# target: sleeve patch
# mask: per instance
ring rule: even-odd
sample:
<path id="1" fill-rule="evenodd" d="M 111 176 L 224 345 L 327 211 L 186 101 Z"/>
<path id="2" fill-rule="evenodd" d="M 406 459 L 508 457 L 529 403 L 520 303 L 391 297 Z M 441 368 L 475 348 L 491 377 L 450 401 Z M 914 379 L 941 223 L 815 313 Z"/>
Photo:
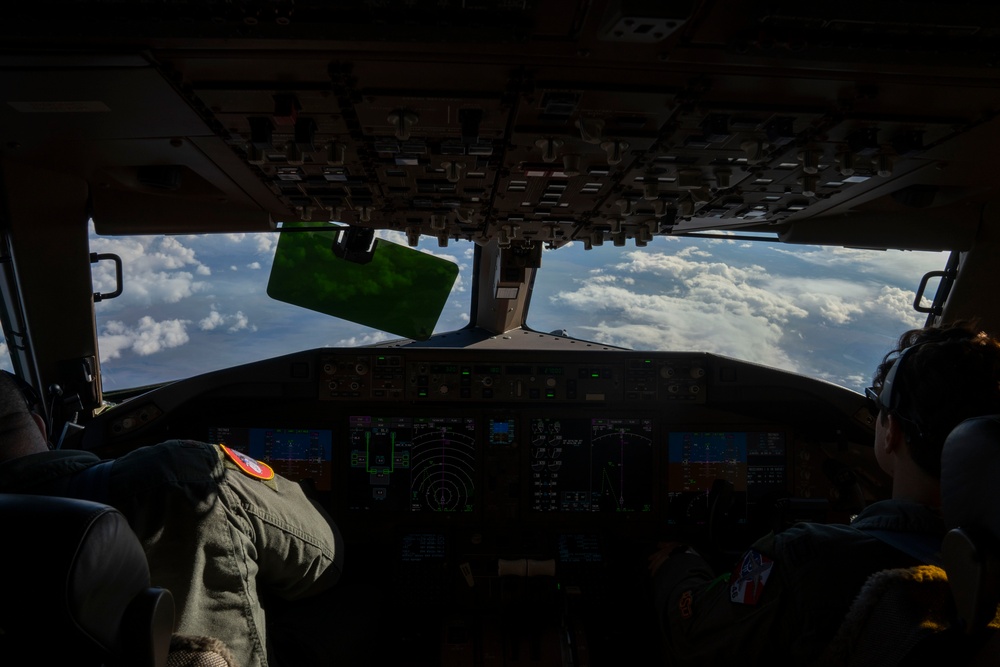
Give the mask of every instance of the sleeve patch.
<path id="1" fill-rule="evenodd" d="M 275 474 L 272 468 L 265 463 L 256 460 L 242 453 L 221 444 L 219 446 L 231 461 L 241 470 L 249 476 L 258 479 L 266 481 L 274 478 Z"/>
<path id="2" fill-rule="evenodd" d="M 693 595 L 691 589 L 683 592 L 680 598 L 679 597 L 678 607 L 681 618 L 686 620 L 691 618 L 693 614 Z"/>
<path id="3" fill-rule="evenodd" d="M 754 605 L 759 601 L 763 593 L 765 585 L 770 575 L 774 565 L 773 561 L 754 550 L 750 550 L 745 555 L 731 578 L 730 585 L 730 600 L 735 603 Z"/>

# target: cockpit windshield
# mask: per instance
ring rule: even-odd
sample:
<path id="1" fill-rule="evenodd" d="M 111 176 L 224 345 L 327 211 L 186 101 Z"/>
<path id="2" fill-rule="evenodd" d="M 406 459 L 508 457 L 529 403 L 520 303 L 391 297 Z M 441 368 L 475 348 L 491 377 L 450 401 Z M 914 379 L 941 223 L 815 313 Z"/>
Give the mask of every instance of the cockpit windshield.
<path id="1" fill-rule="evenodd" d="M 786 245 L 766 240 L 672 237 L 655 239 L 645 247 L 604 245 L 585 252 L 580 243 L 545 252 L 535 282 L 526 323 L 532 329 L 635 350 L 712 352 L 829 381 L 861 392 L 872 370 L 901 330 L 922 325 L 926 316 L 911 307 L 921 275 L 945 267 L 947 253 L 884 251 Z M 125 286 L 122 297 L 96 304 L 104 388 L 107 392 L 144 386 L 309 348 L 374 344 L 404 336 L 408 332 L 380 330 L 377 315 L 397 307 L 387 295 L 351 301 L 377 317 L 364 326 L 270 298 L 266 290 L 280 234 L 239 234 L 157 237 L 101 237 L 91 232 L 91 251 L 117 253 L 123 257 Z M 429 261 L 455 267 L 458 275 L 433 332 L 460 330 L 470 322 L 473 242 L 453 242 L 448 248 L 422 242 L 418 252 Z M 93 266 L 96 292 L 113 288 L 113 267 L 102 263 Z M 402 233 L 378 232 L 383 242 L 407 243 Z M 400 289 L 392 296 L 420 303 L 412 290 Z M 307 298 L 315 279 L 302 277 Z"/>
<path id="2" fill-rule="evenodd" d="M 814 246 L 789 246 L 774 242 L 714 238 L 656 238 L 646 248 L 598 246 L 585 253 L 582 247 L 546 253 L 535 286 L 527 324 L 538 331 L 564 330 L 571 336 L 636 350 L 709 352 L 799 373 L 860 391 L 870 381 L 871 372 L 902 330 L 924 325 L 927 316 L 914 310 L 915 291 L 924 273 L 942 270 L 949 256 L 943 252 L 880 251 Z"/>

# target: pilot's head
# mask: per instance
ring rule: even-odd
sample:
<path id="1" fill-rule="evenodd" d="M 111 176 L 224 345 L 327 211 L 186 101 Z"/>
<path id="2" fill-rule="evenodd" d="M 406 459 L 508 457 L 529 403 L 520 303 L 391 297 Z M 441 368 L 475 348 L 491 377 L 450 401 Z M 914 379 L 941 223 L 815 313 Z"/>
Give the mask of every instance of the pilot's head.
<path id="1" fill-rule="evenodd" d="M 0 372 L 0 462 L 48 449 L 43 418 L 33 411 L 32 399 L 28 398 L 14 377 L 5 372 Z"/>
<path id="2" fill-rule="evenodd" d="M 940 479 L 942 446 L 950 431 L 967 418 L 1000 412 L 1000 341 L 964 324 L 946 328 L 926 328 L 907 331 L 900 337 L 897 347 L 886 355 L 876 371 L 871 392 L 879 409 L 876 437 L 881 437 L 889 426 L 890 418 L 901 432 L 910 457 L 919 469 L 935 479 Z"/>

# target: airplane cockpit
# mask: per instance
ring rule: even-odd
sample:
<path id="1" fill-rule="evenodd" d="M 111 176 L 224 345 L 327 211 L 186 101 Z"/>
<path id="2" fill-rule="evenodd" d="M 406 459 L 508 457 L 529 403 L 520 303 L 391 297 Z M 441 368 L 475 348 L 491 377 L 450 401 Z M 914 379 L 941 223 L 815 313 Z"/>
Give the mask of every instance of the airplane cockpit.
<path id="1" fill-rule="evenodd" d="M 549 304 L 535 280 L 567 253 L 598 257 L 595 271 L 623 260 L 597 253 L 638 251 L 681 238 L 773 246 L 792 256 L 816 247 L 940 253 L 939 269 L 907 277 L 917 325 L 972 320 L 989 333 L 1000 332 L 996 279 L 1000 197 L 992 163 L 1000 148 L 997 9 L 978 5 L 808 6 L 798 3 L 482 0 L 478 2 L 107 2 L 84 0 L 4 8 L 0 31 L 1 319 L 13 371 L 40 392 L 52 442 L 109 458 L 172 438 L 227 444 L 302 484 L 336 520 L 345 538 L 348 564 L 331 600 L 338 608 L 334 636 L 345 664 L 468 665 L 608 665 L 648 659 L 660 651 L 646 558 L 661 538 L 689 539 L 723 568 L 760 535 L 802 521 L 845 522 L 890 488 L 871 451 L 876 418 L 859 388 L 705 348 L 696 335 L 672 350 L 532 328 L 528 314 Z M 199 373 L 164 370 L 164 380 L 145 386 L 108 387 L 98 319 L 103 306 L 134 287 L 120 254 L 94 250 L 93 237 L 193 236 L 259 234 L 276 238 L 271 276 L 226 307 L 262 296 L 388 333 L 366 345 L 320 343 L 222 367 L 205 353 Z M 438 320 L 456 282 L 457 268 L 435 255 L 460 251 L 470 264 L 464 326 L 441 330 Z M 905 327 L 881 335 L 879 356 L 865 360 L 868 375 Z M 638 300 L 635 309 L 656 310 L 656 299 Z M 632 340 L 654 337 L 652 324 Z"/>

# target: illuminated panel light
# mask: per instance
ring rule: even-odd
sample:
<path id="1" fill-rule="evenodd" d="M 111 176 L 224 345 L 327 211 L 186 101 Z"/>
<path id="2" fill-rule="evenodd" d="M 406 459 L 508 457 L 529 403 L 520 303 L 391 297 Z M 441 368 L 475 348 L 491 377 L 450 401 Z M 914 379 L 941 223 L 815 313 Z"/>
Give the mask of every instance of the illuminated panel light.
<path id="1" fill-rule="evenodd" d="M 408 156 L 404 157 L 400 156 L 395 158 L 395 164 L 398 166 L 418 166 L 420 160 L 416 157 L 412 157 Z"/>
<path id="2" fill-rule="evenodd" d="M 520 205 L 523 207 L 528 207 L 532 206 L 532 202 L 528 201 L 522 201 Z"/>
<path id="3" fill-rule="evenodd" d="M 798 163 L 786 162 L 777 164 L 777 169 L 794 169 L 798 167 Z"/>
<path id="4" fill-rule="evenodd" d="M 865 176 L 855 175 L 844 179 L 843 183 L 860 183 L 864 182 L 871 177 Z"/>
<path id="5" fill-rule="evenodd" d="M 508 192 L 521 192 L 526 191 L 527 181 L 514 181 L 512 180 L 508 186 Z"/>
<path id="6" fill-rule="evenodd" d="M 842 187 L 844 184 L 844 182 L 838 181 L 831 181 L 826 183 L 825 184 L 824 182 L 823 187 L 833 188 Z"/>
<path id="7" fill-rule="evenodd" d="M 519 292 L 519 287 L 509 287 L 499 286 L 496 288 L 495 299 L 517 299 Z"/>
<path id="8" fill-rule="evenodd" d="M 762 198 L 765 201 L 771 202 L 775 202 L 780 201 L 782 197 L 779 195 L 768 195 Z"/>
<path id="9" fill-rule="evenodd" d="M 755 185 L 768 185 L 773 183 L 773 179 L 767 178 L 758 178 L 752 183 Z"/>
<path id="10" fill-rule="evenodd" d="M 467 178 L 485 178 L 486 174 L 485 172 L 481 172 L 478 171 L 474 172 L 468 172 L 466 175 Z"/>

